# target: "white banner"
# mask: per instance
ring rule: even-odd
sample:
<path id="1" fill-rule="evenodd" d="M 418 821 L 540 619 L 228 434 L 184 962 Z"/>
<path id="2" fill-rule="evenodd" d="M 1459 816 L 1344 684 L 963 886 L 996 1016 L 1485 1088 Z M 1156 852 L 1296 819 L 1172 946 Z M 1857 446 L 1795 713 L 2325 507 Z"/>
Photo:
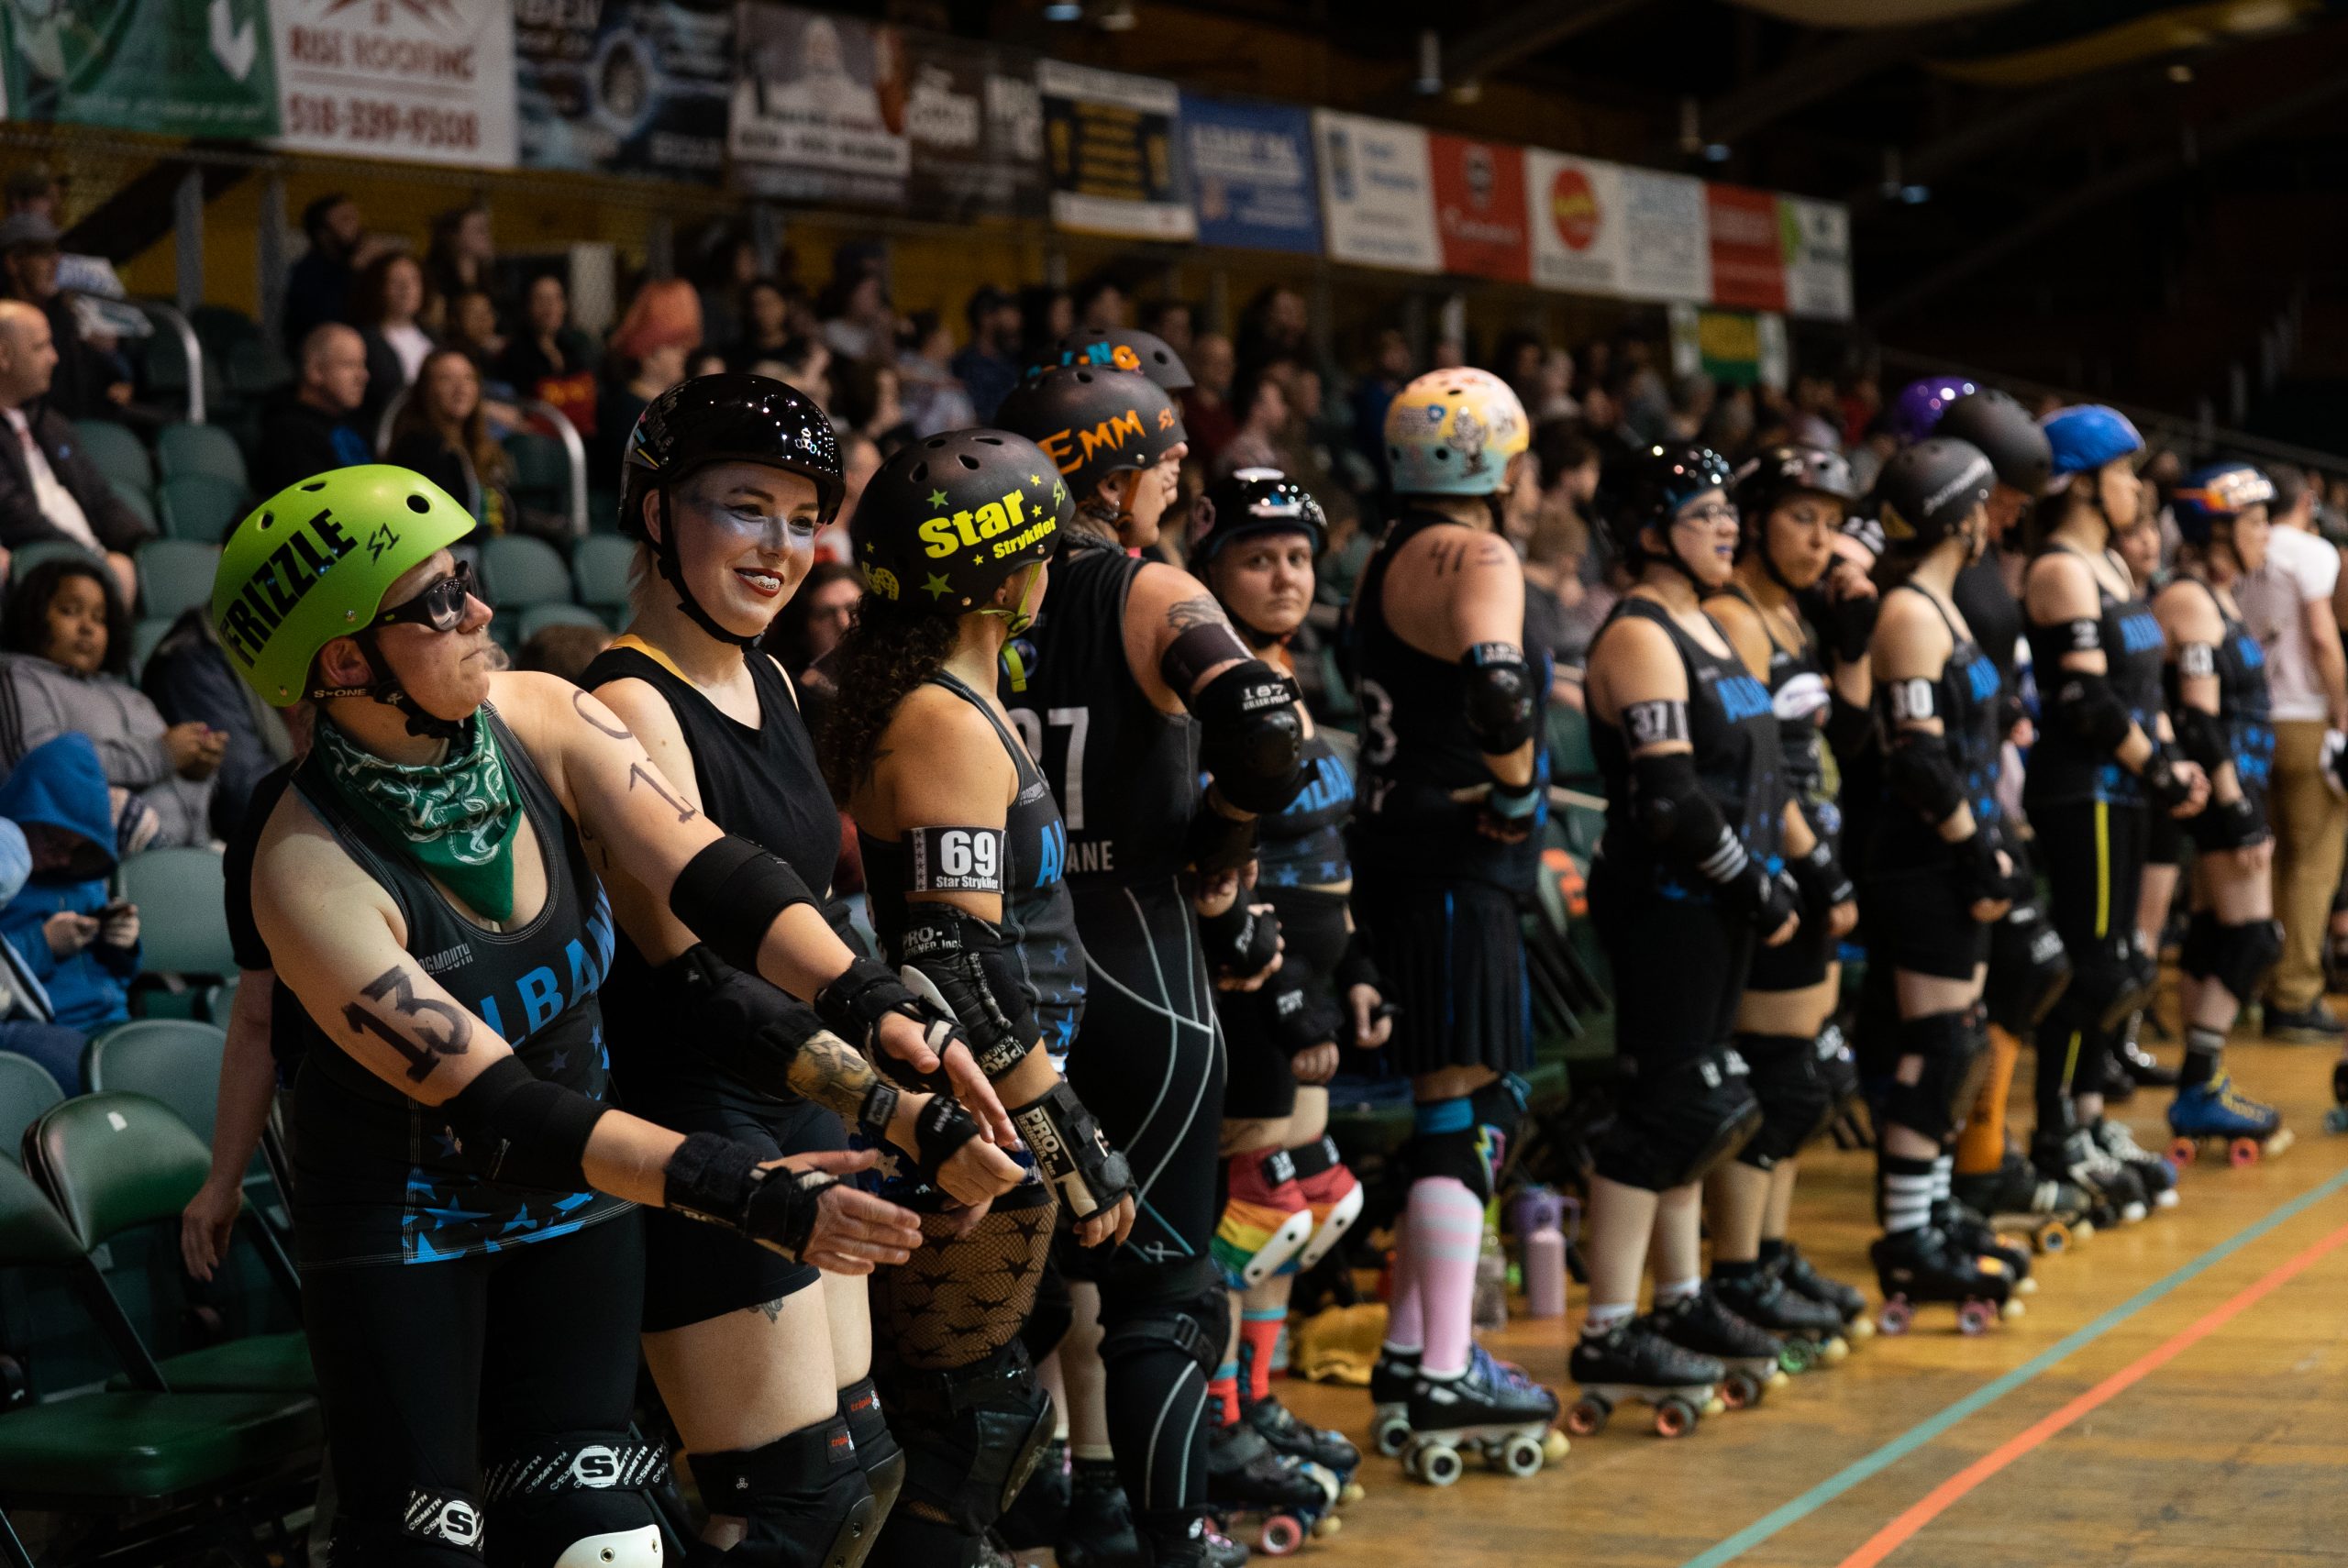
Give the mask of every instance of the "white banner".
<path id="1" fill-rule="evenodd" d="M 282 118 L 281 147 L 367 158 L 508 167 L 517 162 L 513 8 L 507 0 L 432 0 L 432 4 L 352 4 L 350 0 L 271 0 Z"/>
<path id="2" fill-rule="evenodd" d="M 1623 292 L 1624 226 L 1623 171 L 1618 165 L 1530 148 L 1525 152 L 1529 226 L 1533 241 L 1533 282 L 1541 287 L 1608 296 Z"/>
<path id="3" fill-rule="evenodd" d="M 1429 273 L 1440 271 L 1440 252 L 1434 217 L 1427 133 L 1420 127 L 1316 109 L 1314 118 L 1326 252 L 1335 260 Z"/>
<path id="4" fill-rule="evenodd" d="M 1645 300 L 1706 302 L 1711 295 L 1706 183 L 1696 178 L 1625 167 L 1619 171 L 1623 192 L 1623 274 L 1620 291 L 1628 297 Z"/>
<path id="5" fill-rule="evenodd" d="M 1059 227 L 1138 238 L 1189 239 L 1195 236 L 1196 219 L 1188 193 L 1180 131 L 1180 92 L 1173 82 L 1044 60 L 1038 63 L 1036 82 L 1043 104 L 1052 221 Z"/>
<path id="6" fill-rule="evenodd" d="M 1854 314 L 1849 215 L 1847 208 L 1840 204 L 1781 195 L 1778 199 L 1779 225 L 1784 247 L 1787 308 L 1794 315 L 1847 321 Z"/>

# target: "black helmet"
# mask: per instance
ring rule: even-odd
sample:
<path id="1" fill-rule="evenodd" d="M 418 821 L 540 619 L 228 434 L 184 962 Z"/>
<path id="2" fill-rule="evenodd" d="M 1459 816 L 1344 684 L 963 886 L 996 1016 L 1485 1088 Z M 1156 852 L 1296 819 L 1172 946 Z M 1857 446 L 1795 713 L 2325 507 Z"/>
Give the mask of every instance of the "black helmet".
<path id="1" fill-rule="evenodd" d="M 1877 480 L 1875 494 L 1887 549 L 1920 556 L 1952 536 L 1961 524 L 1988 501 L 1996 477 L 1988 458 L 1966 441 L 1936 435 L 1899 452 L 1887 462 Z"/>
<path id="2" fill-rule="evenodd" d="M 1223 547 L 1240 539 L 1268 533 L 1297 532 L 1306 535 L 1317 557 L 1325 536 L 1325 517 L 1322 507 L 1301 483 L 1271 468 L 1243 468 L 1213 483 L 1193 503 L 1190 535 L 1191 566 L 1202 569 Z"/>
<path id="3" fill-rule="evenodd" d="M 1146 331 L 1125 328 L 1079 328 L 1063 335 L 1055 347 L 1057 357 L 1047 365 L 1036 368 L 1039 370 L 1058 366 L 1074 366 L 1100 370 L 1116 370 L 1143 374 L 1168 394 L 1190 389 L 1195 384 L 1182 359 L 1161 337 Z"/>
<path id="4" fill-rule="evenodd" d="M 1707 447 L 1693 445 L 1654 446 L 1615 459 L 1602 480 L 1599 512 L 1616 557 L 1635 569 L 1647 554 L 1639 538 L 1642 528 L 1652 524 L 1667 529 L 1683 505 L 1710 489 L 1727 491 L 1734 480 L 1728 460 Z M 1676 554 L 1667 554 L 1663 559 L 1686 570 Z"/>
<path id="5" fill-rule="evenodd" d="M 1053 459 L 1079 501 L 1092 495 L 1103 480 L 1119 471 L 1148 469 L 1188 436 L 1168 393 L 1140 373 L 1069 366 L 1047 370 L 1020 383 L 999 405 L 995 418 L 1002 428 L 1028 437 Z"/>
<path id="6" fill-rule="evenodd" d="M 783 382 L 756 375 L 730 372 L 694 378 L 672 387 L 648 404 L 637 421 L 624 457 L 619 525 L 623 536 L 647 541 L 642 502 L 648 492 L 663 493 L 700 469 L 717 462 L 742 461 L 783 469 L 811 479 L 818 492 L 821 521 L 830 523 L 841 504 L 845 485 L 836 436 L 827 416 L 811 399 Z M 665 526 L 652 547 L 657 569 L 679 591 L 681 608 L 709 635 L 747 647 L 756 642 L 723 628 L 693 600 L 679 569 L 673 530 Z"/>
<path id="7" fill-rule="evenodd" d="M 1741 515 L 1740 554 L 1760 550 L 1762 564 L 1772 579 L 1791 591 L 1766 549 L 1765 538 L 1769 517 L 1779 504 L 1794 495 L 1816 493 L 1842 502 L 1845 517 L 1857 496 L 1849 463 L 1840 453 L 1807 446 L 1779 445 L 1767 448 L 1738 470 L 1733 496 Z"/>
<path id="8" fill-rule="evenodd" d="M 984 603 L 1006 580 L 1026 566 L 1053 556 L 1072 507 L 1067 486 L 1037 445 L 1022 436 L 995 429 L 969 429 L 935 436 L 903 448 L 878 469 L 864 491 L 849 525 L 852 550 L 869 592 L 903 609 L 958 615 Z"/>
<path id="9" fill-rule="evenodd" d="M 2043 429 L 2011 395 L 1995 389 L 1980 389 L 1955 401 L 1944 414 L 1935 434 L 1970 443 L 1989 459 L 1999 482 L 2034 499 L 2044 493 L 2052 479 L 2053 451 Z"/>

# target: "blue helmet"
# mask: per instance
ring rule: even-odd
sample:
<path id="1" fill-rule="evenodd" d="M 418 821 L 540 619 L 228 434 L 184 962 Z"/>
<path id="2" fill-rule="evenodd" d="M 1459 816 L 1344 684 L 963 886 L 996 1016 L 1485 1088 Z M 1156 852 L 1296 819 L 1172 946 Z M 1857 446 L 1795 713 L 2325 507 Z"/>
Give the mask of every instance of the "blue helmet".
<path id="1" fill-rule="evenodd" d="M 2276 491 L 2268 476 L 2254 466 L 2242 461 L 2221 461 L 2201 466 L 2187 476 L 2172 497 L 2172 509 L 2181 537 L 2197 547 L 2207 547 L 2216 523 L 2230 522 L 2253 507 L 2271 504 Z"/>
<path id="2" fill-rule="evenodd" d="M 2122 414 L 2106 405 L 2088 404 L 2061 408 L 2041 422 L 2054 457 L 2050 479 L 2059 483 L 2073 475 L 2092 472 L 2115 460 L 2144 451 L 2146 443 L 2132 423 Z"/>

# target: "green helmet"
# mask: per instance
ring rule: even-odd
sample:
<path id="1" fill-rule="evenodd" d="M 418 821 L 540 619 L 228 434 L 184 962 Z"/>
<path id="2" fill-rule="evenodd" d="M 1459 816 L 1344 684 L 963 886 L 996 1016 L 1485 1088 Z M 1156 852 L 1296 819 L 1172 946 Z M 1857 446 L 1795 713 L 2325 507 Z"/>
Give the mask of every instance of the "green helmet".
<path id="1" fill-rule="evenodd" d="M 293 485 L 266 501 L 240 524 L 226 543 L 211 601 L 212 624 L 239 673 L 271 705 L 284 708 L 309 695 L 310 668 L 317 654 L 330 640 L 363 632 L 375 619 L 386 591 L 398 577 L 471 533 L 476 524 L 465 508 L 437 485 L 409 469 L 382 463 L 338 469 Z"/>

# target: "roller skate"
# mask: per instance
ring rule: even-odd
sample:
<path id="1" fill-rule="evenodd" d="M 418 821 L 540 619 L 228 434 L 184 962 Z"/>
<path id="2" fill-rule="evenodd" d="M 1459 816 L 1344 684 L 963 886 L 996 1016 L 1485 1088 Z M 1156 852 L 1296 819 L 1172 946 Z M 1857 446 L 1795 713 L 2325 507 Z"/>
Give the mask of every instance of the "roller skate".
<path id="1" fill-rule="evenodd" d="M 1005 1544 L 1014 1551 L 1055 1547 L 1060 1537 L 1069 1511 L 1073 1484 L 1067 1441 L 1056 1437 L 1048 1441 L 1029 1480 L 998 1518 L 996 1529 Z"/>
<path id="2" fill-rule="evenodd" d="M 1257 1545 L 1268 1556 L 1285 1556 L 1297 1551 L 1307 1538 L 1333 1536 L 1340 1527 L 1334 1514 L 1334 1479 L 1277 1452 L 1256 1428 L 1242 1422 L 1209 1434 L 1206 1485 L 1210 1518 L 1219 1529 L 1236 1535 L 1244 1522 L 1254 1524 Z"/>
<path id="3" fill-rule="evenodd" d="M 1743 1318 L 1722 1302 L 1714 1286 L 1707 1282 L 1693 1294 L 1651 1311 L 1646 1321 L 1656 1332 L 1681 1348 L 1719 1361 L 1726 1371 L 1719 1388 L 1723 1404 L 1731 1410 L 1756 1407 L 1769 1391 L 1784 1385 L 1788 1378 L 1779 1363 L 1783 1342 Z"/>
<path id="4" fill-rule="evenodd" d="M 2293 1134 L 2282 1125 L 2278 1110 L 2243 1093 L 2221 1067 L 2209 1081 L 2179 1090 L 2167 1113 L 2173 1137 L 2168 1156 L 2179 1168 L 2193 1163 L 2203 1143 L 2214 1142 L 2227 1145 L 2229 1164 L 2239 1169 L 2286 1151 L 2293 1142 Z"/>
<path id="5" fill-rule="evenodd" d="M 1064 1568 L 1145 1568 L 1144 1548 L 1136 1533 L 1128 1501 L 1111 1461 L 1078 1458 L 1072 1463 L 1069 1500 L 1056 1547 L 1056 1560 Z"/>
<path id="6" fill-rule="evenodd" d="M 1870 1253 L 1884 1297 L 1879 1326 L 1888 1336 L 1903 1333 L 1911 1326 L 1917 1306 L 1944 1301 L 1956 1305 L 1958 1329 L 1967 1336 L 1981 1334 L 2001 1316 L 2019 1316 L 2022 1306 L 2011 1297 L 2011 1281 L 1999 1260 L 1977 1255 L 1957 1244 L 1930 1224 L 1882 1236 L 1871 1245 Z"/>
<path id="7" fill-rule="evenodd" d="M 2176 1187 L 2176 1169 L 2166 1160 L 2139 1146 L 2126 1123 L 2108 1117 L 2099 1117 L 2088 1130 L 2095 1143 L 2107 1155 L 2120 1163 L 2136 1177 L 2153 1209 L 2174 1208 L 2179 1200 Z"/>
<path id="8" fill-rule="evenodd" d="M 1982 1214 L 1951 1198 L 1933 1202 L 1930 1213 L 1930 1222 L 1955 1246 L 1963 1248 L 1977 1257 L 1995 1260 L 2003 1264 L 2016 1295 L 2034 1294 L 2038 1284 L 2031 1273 L 2030 1250 L 2026 1245 L 1999 1233 Z"/>
<path id="9" fill-rule="evenodd" d="M 1814 1299 L 1794 1288 L 1780 1274 L 1763 1265 L 1744 1274 L 1715 1276 L 1711 1287 L 1724 1305 L 1740 1317 L 1781 1340 L 1778 1365 L 1788 1374 L 1801 1374 L 1813 1366 L 1836 1364 L 1848 1355 L 1842 1314 L 1834 1306 Z"/>
<path id="10" fill-rule="evenodd" d="M 1833 1308 L 1841 1317 L 1846 1340 L 1858 1341 L 1873 1337 L 1877 1327 L 1867 1311 L 1866 1299 L 1856 1288 L 1820 1274 L 1789 1239 L 1781 1242 L 1782 1252 L 1767 1265 L 1796 1292 Z"/>
<path id="11" fill-rule="evenodd" d="M 1578 1437 L 1601 1433 L 1617 1406 L 1635 1399 L 1654 1407 L 1654 1430 L 1660 1436 L 1675 1439 L 1693 1430 L 1703 1417 L 1720 1414 L 1727 1407 L 1718 1392 L 1729 1371 L 1718 1358 L 1688 1351 L 1656 1331 L 1646 1320 L 1632 1319 L 1595 1337 L 1585 1331 L 1569 1356 L 1569 1375 L 1579 1387 L 1579 1396 L 1565 1418 L 1567 1430 Z"/>
<path id="12" fill-rule="evenodd" d="M 2140 1012 L 2125 1032 L 2112 1059 L 2132 1084 L 2143 1088 L 2175 1088 L 2179 1081 L 2178 1070 L 2165 1065 L 2139 1043 L 2138 1030 L 2143 1015 Z"/>
<path id="13" fill-rule="evenodd" d="M 2085 1129 L 2072 1128 L 2051 1135 L 2043 1132 L 2034 1136 L 2030 1161 L 2041 1172 L 2056 1173 L 2089 1198 L 2089 1220 L 2099 1231 L 2143 1220 L 2149 1208 L 2141 1184 L 2132 1169 L 2106 1154 Z"/>
<path id="14" fill-rule="evenodd" d="M 2326 1112 L 2324 1124 L 2327 1132 L 2336 1133 L 2348 1132 L 2348 1060 L 2335 1065 L 2332 1078 L 2332 1090 L 2335 1101 L 2335 1106 Z"/>
<path id="15" fill-rule="evenodd" d="M 1372 1448 L 1384 1458 L 1401 1454 L 1412 1438 L 1407 1408 L 1411 1387 L 1417 1380 L 1421 1357 L 1418 1352 L 1400 1353 L 1383 1347 L 1373 1368 L 1368 1389 L 1373 1404 Z"/>
<path id="16" fill-rule="evenodd" d="M 1135 1559 L 1135 1568 L 1243 1568 L 1252 1556 L 1248 1549 L 1224 1535 L 1211 1517 L 1201 1516 L 1178 1526 L 1147 1533 L 1144 1538 L 1146 1554 Z M 1064 1555 L 1058 1560 L 1065 1565 L 1069 1561 Z"/>
<path id="17" fill-rule="evenodd" d="M 2094 1223 L 2088 1215 L 2093 1203 L 2088 1193 L 2070 1182 L 2046 1176 L 2018 1152 L 2009 1149 L 1998 1171 L 1955 1176 L 1952 1192 L 1958 1202 L 1987 1218 L 1992 1226 L 2013 1226 L 2027 1234 L 2035 1252 L 2054 1254 L 2093 1238 Z"/>
<path id="18" fill-rule="evenodd" d="M 1360 1452 L 1339 1433 L 1307 1425 L 1276 1398 L 1268 1396 L 1261 1400 L 1242 1402 L 1242 1422 L 1255 1428 L 1278 1452 L 1314 1464 L 1337 1478 L 1338 1491 L 1334 1501 L 1340 1506 L 1357 1501 L 1366 1493 L 1356 1476 L 1360 1462 Z"/>
<path id="19" fill-rule="evenodd" d="M 1516 1478 L 1528 1477 L 1564 1457 L 1567 1446 L 1562 1434 L 1553 1430 L 1558 1411 L 1557 1397 L 1514 1368 L 1497 1362 L 1479 1346 L 1474 1346 L 1467 1371 L 1457 1379 L 1434 1380 L 1422 1375 L 1412 1386 L 1408 1412 L 1412 1439 L 1403 1456 L 1404 1473 L 1412 1478 L 1439 1487 L 1453 1485 L 1464 1472 L 1463 1450 L 1479 1451 L 1488 1465 Z"/>

